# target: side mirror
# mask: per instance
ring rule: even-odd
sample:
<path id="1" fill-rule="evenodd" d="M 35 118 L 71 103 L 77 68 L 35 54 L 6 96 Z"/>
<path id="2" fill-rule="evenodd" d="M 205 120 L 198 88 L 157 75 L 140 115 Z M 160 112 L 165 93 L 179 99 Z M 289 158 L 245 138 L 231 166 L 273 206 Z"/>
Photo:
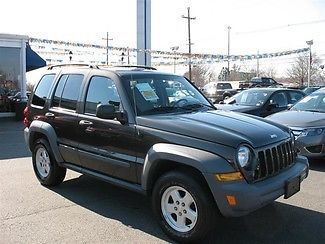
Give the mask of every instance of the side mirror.
<path id="1" fill-rule="evenodd" d="M 110 104 L 104 105 L 102 104 L 98 104 L 96 110 L 96 117 L 104 119 L 112 119 L 116 118 L 116 113 L 115 106 Z"/>
<path id="2" fill-rule="evenodd" d="M 276 102 L 272 101 L 271 100 L 267 107 L 268 112 L 269 111 L 279 106 L 278 105 Z"/>
<path id="3" fill-rule="evenodd" d="M 115 106 L 111 104 L 106 104 L 104 105 L 100 104 L 97 106 L 96 113 L 96 117 L 104 119 L 111 119 L 109 120 L 117 119 L 122 125 L 126 124 L 128 120 L 127 118 L 127 114 L 123 111 L 116 111 Z"/>

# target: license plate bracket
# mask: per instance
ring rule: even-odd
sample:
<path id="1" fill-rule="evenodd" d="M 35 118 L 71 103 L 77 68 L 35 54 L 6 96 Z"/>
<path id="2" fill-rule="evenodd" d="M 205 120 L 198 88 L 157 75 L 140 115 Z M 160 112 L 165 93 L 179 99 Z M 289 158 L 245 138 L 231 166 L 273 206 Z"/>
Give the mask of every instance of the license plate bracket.
<path id="1" fill-rule="evenodd" d="M 292 178 L 286 181 L 285 186 L 285 193 L 284 198 L 286 199 L 290 197 L 296 193 L 300 191 L 300 176 L 298 176 L 293 178 Z"/>

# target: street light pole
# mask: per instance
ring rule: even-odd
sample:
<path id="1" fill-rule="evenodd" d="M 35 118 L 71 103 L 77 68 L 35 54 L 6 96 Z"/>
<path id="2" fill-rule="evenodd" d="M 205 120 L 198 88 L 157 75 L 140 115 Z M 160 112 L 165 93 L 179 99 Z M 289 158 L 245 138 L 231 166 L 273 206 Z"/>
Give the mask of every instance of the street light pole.
<path id="1" fill-rule="evenodd" d="M 228 49 L 227 56 L 228 54 L 227 63 L 227 69 L 228 67 L 227 72 L 227 80 L 229 80 L 230 70 L 230 59 L 229 61 L 230 57 L 230 34 L 231 26 L 228 26 Z"/>
<path id="2" fill-rule="evenodd" d="M 182 18 L 184 18 L 188 20 L 188 38 L 189 44 L 188 42 L 189 48 L 189 79 L 190 81 L 192 77 L 191 72 L 191 45 L 192 45 L 191 41 L 191 37 L 190 26 L 191 20 L 195 20 L 197 18 L 195 17 L 190 17 L 190 7 L 187 8 L 188 14 L 187 16 L 182 15 Z"/>
<path id="3" fill-rule="evenodd" d="M 171 48 L 171 49 L 174 53 L 174 75 L 176 72 L 176 52 L 179 48 L 179 46 L 174 46 L 172 47 Z"/>
<path id="4" fill-rule="evenodd" d="M 256 72 L 258 78 L 259 76 L 259 49 L 257 52 L 257 71 Z"/>
<path id="5" fill-rule="evenodd" d="M 310 85 L 311 69 L 311 63 L 312 59 L 311 61 L 312 57 L 311 47 L 313 44 L 313 40 L 309 40 L 311 41 L 306 41 L 306 43 L 309 47 L 309 53 L 308 68 L 308 72 L 307 70 L 308 74 L 307 87 L 311 86 Z"/>

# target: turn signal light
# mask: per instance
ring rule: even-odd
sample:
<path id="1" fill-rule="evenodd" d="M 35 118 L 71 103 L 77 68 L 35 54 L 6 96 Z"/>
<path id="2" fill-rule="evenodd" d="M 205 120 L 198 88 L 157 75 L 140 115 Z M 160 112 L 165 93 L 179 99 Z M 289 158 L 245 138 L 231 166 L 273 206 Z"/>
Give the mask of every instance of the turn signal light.
<path id="1" fill-rule="evenodd" d="M 226 197 L 229 205 L 234 206 L 236 205 L 236 200 L 235 196 L 229 195 L 226 196 Z"/>
<path id="2" fill-rule="evenodd" d="M 231 181 L 240 180 L 244 179 L 243 174 L 242 176 L 241 172 L 232 172 L 230 173 L 220 173 L 215 175 L 215 178 L 219 181 Z"/>

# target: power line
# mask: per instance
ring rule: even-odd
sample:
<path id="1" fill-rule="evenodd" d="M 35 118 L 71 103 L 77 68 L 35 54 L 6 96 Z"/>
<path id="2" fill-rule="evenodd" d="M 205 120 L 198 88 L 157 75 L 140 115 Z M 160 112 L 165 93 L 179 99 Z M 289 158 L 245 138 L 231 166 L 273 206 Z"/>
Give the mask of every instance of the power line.
<path id="1" fill-rule="evenodd" d="M 325 19 L 319 19 L 321 20 L 316 20 L 303 22 L 290 24 L 277 26 L 263 29 L 251 30 L 252 31 L 235 32 L 235 34 L 250 34 L 262 32 L 266 32 L 281 29 L 291 27 L 306 25 L 322 23 L 323 22 L 325 22 Z"/>

